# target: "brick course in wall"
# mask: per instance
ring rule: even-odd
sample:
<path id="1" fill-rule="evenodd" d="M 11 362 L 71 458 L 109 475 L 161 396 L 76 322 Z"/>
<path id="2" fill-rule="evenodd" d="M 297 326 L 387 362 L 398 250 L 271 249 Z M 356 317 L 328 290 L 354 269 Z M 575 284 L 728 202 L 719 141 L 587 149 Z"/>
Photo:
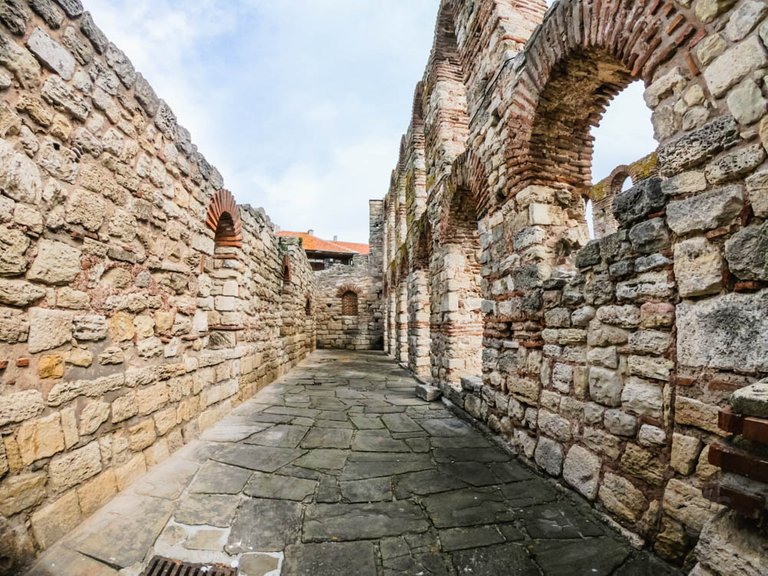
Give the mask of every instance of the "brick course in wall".
<path id="1" fill-rule="evenodd" d="M 708 460 L 709 446 L 724 433 L 718 427 L 718 413 L 733 392 L 768 375 L 768 274 L 765 259 L 768 176 L 768 86 L 768 7 L 765 2 L 561 0 L 549 8 L 537 0 L 442 1 L 431 58 L 415 95 L 413 114 L 385 200 L 385 344 L 388 352 L 443 389 L 448 397 L 503 438 L 534 465 L 580 493 L 635 538 L 671 561 L 693 568 L 697 537 L 722 507 L 703 497 L 702 488 L 718 471 Z M 591 132 L 613 97 L 634 80 L 642 80 L 659 148 L 646 162 L 618 169 L 598 199 L 591 182 Z M 711 528 L 700 552 L 699 574 L 725 574 L 728 552 L 711 548 L 728 537 Z M 601 202 L 600 239 L 589 242 L 584 209 L 588 198 Z M 765 532 L 742 523 L 746 541 L 767 542 Z M 480 333 L 465 314 L 478 309 Z M 633 177 L 633 188 L 619 192 L 625 175 Z"/>
<path id="2" fill-rule="evenodd" d="M 298 361 L 315 347 L 314 317 L 306 313 L 307 294 L 314 293 L 314 277 L 301 247 L 292 239 L 276 239 L 273 226 L 263 211 L 236 204 L 218 171 L 204 159 L 169 109 L 118 48 L 107 40 L 77 0 L 9 1 L 0 6 L 0 415 L 0 557 L 8 573 L 14 573 L 40 549 L 48 547 L 115 494 Z"/>

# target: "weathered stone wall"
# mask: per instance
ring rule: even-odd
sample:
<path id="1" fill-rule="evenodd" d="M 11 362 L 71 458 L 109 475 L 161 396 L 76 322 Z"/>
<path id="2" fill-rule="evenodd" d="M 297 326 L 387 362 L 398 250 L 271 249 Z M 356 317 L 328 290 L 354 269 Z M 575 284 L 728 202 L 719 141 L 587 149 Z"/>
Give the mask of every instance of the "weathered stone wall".
<path id="1" fill-rule="evenodd" d="M 702 529 L 719 507 L 702 497 L 701 488 L 717 469 L 708 463 L 708 446 L 720 435 L 716 415 L 732 392 L 768 374 L 768 250 L 768 124 L 765 76 L 768 71 L 768 4 L 759 0 L 633 2 L 621 0 L 560 0 L 547 11 L 543 0 L 442 1 L 432 55 L 414 102 L 414 113 L 385 202 L 387 248 L 385 257 L 386 349 L 425 376 L 425 349 L 430 348 L 431 377 L 454 401 L 495 430 L 539 468 L 566 483 L 667 559 L 692 565 L 691 551 Z M 636 79 L 643 80 L 657 140 L 658 173 L 613 198 L 614 231 L 589 243 L 583 209 L 591 187 L 592 127 L 615 95 Z M 483 344 L 460 336 L 450 345 L 451 321 L 470 301 L 461 290 L 479 285 Z M 409 201 L 409 180 L 418 181 L 424 170 L 426 205 L 405 218 L 407 230 L 403 234 L 401 206 L 421 206 Z M 466 352 L 482 353 L 482 365 L 464 373 L 460 390 L 446 368 L 466 364 Z M 465 258 L 453 258 L 449 247 L 456 238 Z M 423 313 L 430 310 L 430 336 L 424 334 Z M 464 234 L 468 214 L 475 234 Z M 425 133 L 424 150 L 414 134 Z"/>
<path id="2" fill-rule="evenodd" d="M 314 295 L 313 310 L 317 326 L 317 347 L 327 349 L 382 350 L 384 346 L 383 285 L 382 273 L 385 247 L 383 201 L 371 200 L 369 208 L 369 255 L 354 257 L 350 265 L 338 264 L 330 268 L 316 273 L 316 291 Z M 346 314 L 342 307 L 342 297 L 351 291 L 357 296 L 357 314 Z"/>
<path id="3" fill-rule="evenodd" d="M 351 265 L 337 264 L 328 269 L 316 273 L 315 312 L 317 328 L 317 348 L 324 349 L 377 350 L 383 349 L 383 332 L 381 304 L 382 284 L 379 273 L 378 278 L 372 274 L 369 262 L 370 256 L 355 256 Z M 342 297 L 351 290 L 357 297 L 357 314 L 345 314 L 342 308 Z"/>
<path id="4" fill-rule="evenodd" d="M 65 534 L 118 491 L 306 355 L 314 347 L 314 322 L 304 309 L 315 280 L 299 245 L 276 239 L 272 224 L 261 210 L 237 206 L 223 187 L 222 177 L 197 150 L 170 110 L 117 47 L 107 40 L 77 0 L 7 0 L 0 7 L 0 437 L 0 539 L 8 573 Z"/>

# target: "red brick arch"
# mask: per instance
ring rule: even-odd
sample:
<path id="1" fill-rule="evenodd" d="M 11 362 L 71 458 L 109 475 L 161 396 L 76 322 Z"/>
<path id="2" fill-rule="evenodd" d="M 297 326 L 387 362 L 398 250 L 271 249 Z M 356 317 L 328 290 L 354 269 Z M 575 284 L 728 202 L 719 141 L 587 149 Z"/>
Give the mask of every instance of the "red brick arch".
<path id="1" fill-rule="evenodd" d="M 207 218 L 206 222 L 209 228 L 214 231 L 215 237 L 215 243 L 217 247 L 229 247 L 242 248 L 242 225 L 238 207 L 234 197 L 229 191 L 222 189 L 214 194 L 209 205 L 207 212 Z"/>
<path id="2" fill-rule="evenodd" d="M 611 99 L 634 80 L 643 80 L 648 86 L 659 66 L 681 51 L 689 51 L 703 36 L 703 25 L 673 1 L 606 0 L 586 3 L 582 0 L 560 0 L 551 9 L 551 13 L 526 46 L 523 65 L 517 73 L 516 85 L 508 98 L 515 108 L 508 118 L 510 133 L 506 156 L 508 190 L 512 195 L 531 183 L 576 189 L 588 187 L 591 181 L 592 142 L 589 129 L 598 124 Z M 699 74 L 692 65 L 689 75 Z"/>

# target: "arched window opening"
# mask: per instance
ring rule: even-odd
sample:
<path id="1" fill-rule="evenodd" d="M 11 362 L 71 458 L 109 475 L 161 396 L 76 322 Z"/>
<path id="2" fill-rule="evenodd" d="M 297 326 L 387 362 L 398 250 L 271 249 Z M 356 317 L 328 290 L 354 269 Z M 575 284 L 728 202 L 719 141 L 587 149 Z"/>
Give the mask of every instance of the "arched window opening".
<path id="1" fill-rule="evenodd" d="M 358 308 L 358 295 L 354 291 L 348 290 L 342 296 L 342 316 L 358 316 L 359 313 Z"/>
<path id="2" fill-rule="evenodd" d="M 281 274 L 282 281 L 284 285 L 290 284 L 292 280 L 292 264 L 289 256 L 287 254 L 283 259 Z"/>
<path id="3" fill-rule="evenodd" d="M 312 301 L 310 296 L 306 297 L 305 306 L 305 315 L 309 317 L 310 316 L 312 315 Z"/>
<path id="4" fill-rule="evenodd" d="M 230 214 L 225 212 L 220 217 L 215 233 L 215 237 L 214 239 L 217 246 L 221 245 L 235 235 L 235 226 L 233 218 Z"/>

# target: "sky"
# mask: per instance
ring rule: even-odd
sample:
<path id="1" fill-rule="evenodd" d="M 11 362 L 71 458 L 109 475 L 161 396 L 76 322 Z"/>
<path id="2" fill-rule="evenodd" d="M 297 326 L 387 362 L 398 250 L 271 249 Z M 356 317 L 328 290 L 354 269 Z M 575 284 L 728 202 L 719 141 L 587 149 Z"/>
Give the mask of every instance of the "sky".
<path id="1" fill-rule="evenodd" d="M 415 84 L 422 78 L 431 47 L 439 0 L 149 0 L 83 0 L 97 24 L 147 78 L 159 96 L 167 101 L 202 153 L 223 174 L 226 186 L 240 203 L 263 208 L 280 230 L 313 231 L 320 237 L 356 242 L 368 241 L 368 200 L 384 198 L 399 151 L 400 138 L 408 126 Z M 615 166 L 640 158 L 656 147 L 650 134 L 650 114 L 641 99 L 641 90 L 629 88 L 612 104 L 597 134 L 594 181 L 608 175 Z"/>

